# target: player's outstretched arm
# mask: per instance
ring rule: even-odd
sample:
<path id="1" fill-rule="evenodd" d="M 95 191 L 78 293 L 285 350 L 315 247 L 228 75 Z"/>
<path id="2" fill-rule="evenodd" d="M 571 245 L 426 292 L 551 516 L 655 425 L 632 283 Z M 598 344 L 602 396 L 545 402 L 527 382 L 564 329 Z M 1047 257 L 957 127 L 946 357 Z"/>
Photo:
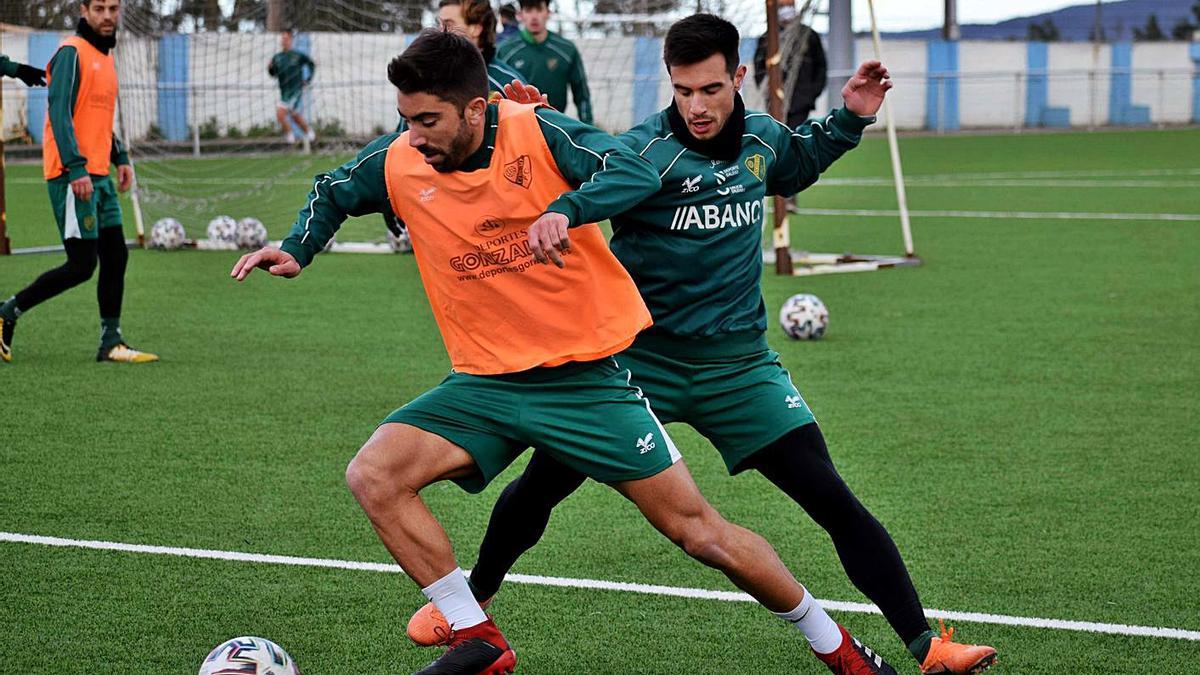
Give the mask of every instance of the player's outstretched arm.
<path id="1" fill-rule="evenodd" d="M 32 66 L 12 61 L 4 55 L 0 55 L 0 74 L 18 79 L 25 83 L 28 87 L 42 86 L 46 86 L 45 71 Z"/>
<path id="2" fill-rule="evenodd" d="M 543 136 L 563 177 L 576 188 L 556 198 L 530 231 L 531 248 L 535 237 L 541 241 L 544 258 L 534 257 L 540 261 L 560 263 L 545 245 L 556 251 L 563 251 L 570 246 L 564 229 L 605 220 L 623 212 L 657 192 L 661 186 L 659 175 L 653 166 L 627 146 L 609 134 L 547 108 L 539 108 L 536 112 Z"/>
<path id="3" fill-rule="evenodd" d="M 391 207 L 388 198 L 385 177 L 385 164 L 388 147 L 399 135 L 392 132 L 379 137 L 364 147 L 355 158 L 335 169 L 317 176 L 313 186 L 288 235 L 281 244 L 281 250 L 291 255 L 301 267 L 307 267 L 318 253 L 323 251 L 347 217 L 387 212 Z"/>
<path id="4" fill-rule="evenodd" d="M 845 105 L 820 118 L 808 120 L 793 130 L 776 121 L 770 133 L 777 160 L 770 170 L 768 188 L 769 194 L 789 196 L 815 183 L 822 172 L 845 153 L 858 145 L 864 128 L 873 123 L 886 93 L 892 86 L 887 69 L 878 60 L 868 60 L 863 63 L 842 89 Z M 762 123 L 764 116 L 760 115 L 749 117 L 747 122 Z"/>
<path id="5" fill-rule="evenodd" d="M 301 274 L 302 268 L 292 255 L 280 249 L 268 246 L 242 256 L 231 270 L 231 277 L 241 282 L 256 268 L 263 269 L 273 275 L 288 278 L 293 278 Z"/>

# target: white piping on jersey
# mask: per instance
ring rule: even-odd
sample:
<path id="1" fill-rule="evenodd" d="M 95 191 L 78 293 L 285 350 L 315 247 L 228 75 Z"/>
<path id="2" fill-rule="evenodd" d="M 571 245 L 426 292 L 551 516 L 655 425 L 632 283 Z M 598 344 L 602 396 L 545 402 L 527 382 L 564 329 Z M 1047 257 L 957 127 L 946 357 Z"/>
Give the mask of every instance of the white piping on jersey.
<path id="1" fill-rule="evenodd" d="M 673 131 L 665 136 L 655 138 L 650 141 L 647 144 L 639 154 L 639 156 L 643 156 L 655 142 L 670 139 L 673 135 Z"/>
<path id="2" fill-rule="evenodd" d="M 777 154 L 773 148 L 759 137 L 753 134 L 745 133 L 742 138 L 748 137 L 752 137 L 760 143 L 769 150 L 777 161 L 778 157 Z"/>
<path id="3" fill-rule="evenodd" d="M 549 125 L 560 131 L 568 140 L 576 148 L 587 152 L 603 162 L 605 158 L 590 149 L 586 148 L 575 143 L 569 133 L 568 133 L 560 127 L 549 121 L 539 116 L 538 121 Z"/>
<path id="4" fill-rule="evenodd" d="M 321 183 L 329 178 L 328 174 L 326 177 L 314 185 L 314 196 L 308 206 L 310 213 L 305 222 L 305 233 L 300 242 L 305 243 L 310 233 L 310 227 L 311 221 L 315 213 L 314 207 L 316 201 L 320 198 L 319 189 Z M 353 172 L 365 162 L 374 156 L 382 152 L 386 152 L 390 147 L 390 143 L 389 145 L 373 152 L 362 159 L 351 168 L 347 174 L 346 178 L 331 182 L 327 185 L 329 187 L 352 180 Z"/>
<path id="5" fill-rule="evenodd" d="M 548 38 L 543 44 L 548 48 L 554 51 L 558 54 L 565 60 L 568 62 L 572 62 L 572 58 L 561 50 L 561 49 L 554 47 L 550 42 Z"/>
<path id="6" fill-rule="evenodd" d="M 662 173 L 661 172 L 659 176 L 661 180 L 667 174 L 677 161 L 688 149 L 685 147 L 680 151 Z"/>

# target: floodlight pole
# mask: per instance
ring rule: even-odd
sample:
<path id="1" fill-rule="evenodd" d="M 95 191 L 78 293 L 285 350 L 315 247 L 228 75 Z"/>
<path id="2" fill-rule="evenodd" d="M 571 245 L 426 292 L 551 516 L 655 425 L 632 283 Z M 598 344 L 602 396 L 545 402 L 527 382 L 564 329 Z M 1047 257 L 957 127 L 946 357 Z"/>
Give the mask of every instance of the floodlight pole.
<path id="1" fill-rule="evenodd" d="M 915 255 L 903 176 L 894 121 L 890 108 L 890 97 L 885 96 L 883 102 L 883 108 L 891 161 L 901 221 L 905 252 L 906 256 L 911 258 Z M 875 56 L 878 61 L 883 61 L 877 24 L 874 9 L 874 0 L 868 0 L 868 5 Z"/>
<path id="2" fill-rule="evenodd" d="M 777 0 L 766 0 L 767 36 L 767 47 L 766 62 L 768 74 L 768 113 L 778 120 L 786 124 L 784 113 L 782 82 L 780 70 L 781 56 L 779 52 L 780 42 Z M 789 276 L 793 275 L 793 265 L 790 248 L 790 230 L 788 222 L 786 199 L 776 195 L 773 202 L 773 241 L 775 252 L 775 268 L 777 274 Z"/>

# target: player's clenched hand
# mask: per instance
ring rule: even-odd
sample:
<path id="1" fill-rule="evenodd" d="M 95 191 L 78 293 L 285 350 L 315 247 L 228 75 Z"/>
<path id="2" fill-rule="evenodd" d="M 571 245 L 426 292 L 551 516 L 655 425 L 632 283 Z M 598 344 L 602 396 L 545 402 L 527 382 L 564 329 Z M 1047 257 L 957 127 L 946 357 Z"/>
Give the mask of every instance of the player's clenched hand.
<path id="1" fill-rule="evenodd" d="M 869 60 L 862 63 L 855 74 L 850 78 L 842 90 L 842 94 L 846 109 L 860 116 L 874 116 L 882 105 L 886 92 L 891 89 L 893 85 L 888 71 L 879 60 Z"/>
<path id="2" fill-rule="evenodd" d="M 91 177 L 88 175 L 70 182 L 70 187 L 76 198 L 82 201 L 88 202 L 92 199 L 94 189 Z"/>
<path id="3" fill-rule="evenodd" d="M 272 275 L 288 278 L 293 278 L 300 274 L 302 268 L 292 255 L 280 249 L 268 246 L 251 253 L 243 255 L 232 269 L 231 276 L 239 281 L 243 280 L 256 268 L 264 269 Z"/>
<path id="4" fill-rule="evenodd" d="M 117 166 L 117 170 L 118 184 L 117 188 L 119 192 L 124 193 L 132 186 L 134 179 L 134 171 L 132 165 L 125 164 Z"/>
<path id="5" fill-rule="evenodd" d="M 549 107 L 548 96 L 542 93 L 534 86 L 530 84 L 526 84 L 514 79 L 511 83 L 505 84 L 503 88 L 505 97 L 506 98 L 517 103 L 526 104 L 533 104 L 540 103 Z"/>
<path id="6" fill-rule="evenodd" d="M 528 239 L 531 251 L 537 262 L 542 263 L 552 262 L 559 268 L 565 267 L 561 254 L 571 249 L 568 234 L 569 219 L 564 215 L 553 212 L 548 212 L 540 216 L 528 230 Z"/>

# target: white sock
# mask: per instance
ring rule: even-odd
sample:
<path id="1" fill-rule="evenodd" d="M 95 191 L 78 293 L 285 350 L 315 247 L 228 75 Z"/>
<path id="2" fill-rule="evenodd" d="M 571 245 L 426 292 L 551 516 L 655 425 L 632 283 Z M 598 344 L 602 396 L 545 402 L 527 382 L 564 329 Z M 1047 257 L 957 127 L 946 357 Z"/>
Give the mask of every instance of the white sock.
<path id="1" fill-rule="evenodd" d="M 457 568 L 450 573 L 422 590 L 425 595 L 444 616 L 453 629 L 463 629 L 483 623 L 488 619 L 471 592 L 461 568 Z"/>
<path id="2" fill-rule="evenodd" d="M 816 601 L 805 588 L 804 596 L 800 604 L 794 609 L 786 613 L 774 613 L 780 618 L 791 623 L 804 634 L 813 650 L 820 654 L 828 654 L 834 652 L 841 646 L 842 638 L 841 632 L 839 627 Z"/>

